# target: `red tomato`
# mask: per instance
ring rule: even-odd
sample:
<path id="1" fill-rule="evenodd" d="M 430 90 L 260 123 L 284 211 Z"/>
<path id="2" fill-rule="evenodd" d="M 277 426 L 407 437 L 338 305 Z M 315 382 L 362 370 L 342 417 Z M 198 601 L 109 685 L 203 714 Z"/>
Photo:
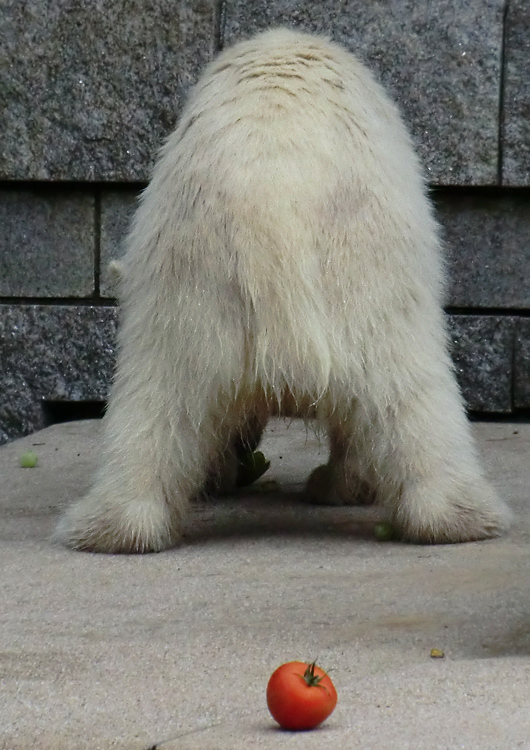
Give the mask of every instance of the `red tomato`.
<path id="1" fill-rule="evenodd" d="M 282 728 L 290 730 L 306 730 L 314 728 L 320 724 L 332 714 L 337 702 L 337 692 L 331 680 L 327 674 L 313 663 L 309 664 L 302 662 L 294 661 L 282 665 L 275 670 L 270 679 L 267 688 L 267 703 L 270 713 Z"/>

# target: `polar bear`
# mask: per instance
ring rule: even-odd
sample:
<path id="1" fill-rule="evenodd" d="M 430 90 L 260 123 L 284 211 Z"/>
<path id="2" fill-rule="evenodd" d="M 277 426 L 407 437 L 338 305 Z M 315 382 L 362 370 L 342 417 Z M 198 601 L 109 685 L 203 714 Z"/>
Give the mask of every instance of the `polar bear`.
<path id="1" fill-rule="evenodd" d="M 330 463 L 316 469 L 308 480 L 307 495 L 317 502 L 354 504 L 367 493 L 387 508 L 402 539 L 417 542 L 460 542 L 498 536 L 508 525 L 509 513 L 486 480 L 481 469 L 450 360 L 443 311 L 444 274 L 439 235 L 420 166 L 398 111 L 371 74 L 350 52 L 324 38 L 276 28 L 225 50 L 210 64 L 192 92 L 177 127 L 164 146 L 132 224 L 120 273 L 121 324 L 117 370 L 105 419 L 101 465 L 91 492 L 67 510 L 59 523 L 55 538 L 76 549 L 106 552 L 156 552 L 177 544 L 190 503 L 213 475 L 221 484 L 234 477 L 236 445 L 255 446 L 272 410 L 288 399 L 303 414 L 315 413 L 329 434 Z"/>

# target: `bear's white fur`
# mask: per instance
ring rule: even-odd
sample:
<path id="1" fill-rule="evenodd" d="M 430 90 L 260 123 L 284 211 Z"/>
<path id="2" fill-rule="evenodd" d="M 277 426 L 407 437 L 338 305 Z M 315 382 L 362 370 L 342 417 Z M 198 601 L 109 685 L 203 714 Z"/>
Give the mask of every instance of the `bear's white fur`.
<path id="1" fill-rule="evenodd" d="M 117 372 L 106 417 L 102 465 L 89 495 L 66 510 L 55 537 L 73 548 L 110 552 L 158 551 L 176 544 L 190 503 L 213 475 L 223 484 L 234 475 L 236 441 L 256 444 L 271 410 L 287 398 L 302 411 L 312 408 L 328 430 L 331 448 L 329 464 L 316 470 L 309 480 L 308 495 L 319 502 L 356 503 L 367 490 L 389 509 L 402 539 L 420 542 L 458 542 L 496 536 L 507 527 L 509 513 L 483 477 L 449 358 L 442 306 L 444 279 L 438 230 L 410 138 L 397 111 L 370 73 L 346 50 L 322 38 L 282 29 L 269 31 L 224 51 L 207 69 L 190 96 L 178 126 L 165 145 L 134 220 L 120 276 L 122 315 Z"/>

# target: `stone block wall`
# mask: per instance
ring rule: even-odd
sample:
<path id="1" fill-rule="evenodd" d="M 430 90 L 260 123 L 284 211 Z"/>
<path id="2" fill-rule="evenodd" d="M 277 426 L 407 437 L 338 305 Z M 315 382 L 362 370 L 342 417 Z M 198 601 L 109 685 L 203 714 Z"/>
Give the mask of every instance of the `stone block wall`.
<path id="1" fill-rule="evenodd" d="M 0 415 L 0 443 L 43 426 L 55 403 L 105 401 L 112 373 L 117 315 L 107 263 L 121 253 L 121 239 L 162 140 L 174 127 L 188 89 L 217 50 L 262 29 L 281 24 L 324 33 L 346 45 L 370 66 L 402 109 L 422 158 L 445 233 L 450 282 L 447 310 L 457 371 L 470 410 L 488 415 L 524 415 L 530 408 L 530 76 L 530 6 L 526 0 L 399 0 L 161 0 L 20 0 L 0 5 Z"/>

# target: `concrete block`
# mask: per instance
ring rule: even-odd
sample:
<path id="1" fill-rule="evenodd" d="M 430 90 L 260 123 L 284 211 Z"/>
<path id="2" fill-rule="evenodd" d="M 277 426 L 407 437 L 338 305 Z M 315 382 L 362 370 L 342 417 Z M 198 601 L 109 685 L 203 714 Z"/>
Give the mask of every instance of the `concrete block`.
<path id="1" fill-rule="evenodd" d="M 498 0 L 483 0 L 479 3 L 470 3 L 465 0 L 445 0 L 433 3 L 428 0 L 408 0 L 390 4 L 385 0 L 323 0 L 317 3 L 292 0 L 233 0 L 226 4 L 223 43 L 228 44 L 259 30 L 278 25 L 286 25 L 312 32 L 324 33 L 344 44 L 372 68 L 403 111 L 418 145 L 430 182 L 441 184 L 496 184 L 498 177 L 498 122 L 503 26 L 503 3 Z"/>
<path id="2" fill-rule="evenodd" d="M 0 361 L 2 365 L 0 372 L 0 443 L 14 437 L 30 433 L 44 426 L 43 400 L 64 401 L 106 400 L 115 360 L 115 339 L 117 320 L 117 309 L 113 307 L 37 305 L 6 305 L 1 307 L 0 324 Z"/>
<path id="3" fill-rule="evenodd" d="M 478 308 L 530 308 L 530 204 L 527 198 L 511 191 L 507 194 L 468 194 L 459 192 L 453 193 L 442 193 L 437 199 L 438 216 L 444 228 L 444 236 L 450 277 L 447 304 L 455 307 Z"/>
<path id="4" fill-rule="evenodd" d="M 172 130 L 186 90 L 213 53 L 215 46 L 216 0 L 194 0 L 176 3 L 171 0 L 99 0 L 81 3 L 76 0 L 56 0 L 44 3 L 39 0 L 27 0 L 23 2 L 3 4 L 0 44 L 5 62 L 2 75 L 3 105 L 0 109 L 0 179 L 36 180 L 131 181 L 147 179 L 149 167 L 165 135 Z"/>
<path id="5" fill-rule="evenodd" d="M 33 297 L 85 297 L 94 293 L 94 254 L 95 250 L 94 207 L 95 201 L 93 193 L 60 188 L 5 188 L 0 189 L 0 295 L 8 297 L 22 296 Z"/>
<path id="6" fill-rule="evenodd" d="M 450 278 L 446 305 L 455 307 L 478 308 L 530 308 L 530 205 L 526 197 L 513 191 L 502 194 L 491 192 L 481 193 L 443 190 L 435 194 L 437 215 L 442 225 Z M 110 261 L 121 256 L 125 237 L 137 203 L 139 187 L 104 191 L 101 202 L 101 268 L 100 289 L 103 297 L 113 297 L 113 281 L 109 278 L 108 265 Z"/>
<path id="7" fill-rule="evenodd" d="M 506 24 L 503 126 L 502 136 L 503 162 L 502 176 L 504 185 L 530 185 L 530 78 L 528 74 L 530 67 L 530 6 L 527 0 L 509 0 Z"/>
<path id="8" fill-rule="evenodd" d="M 530 409 L 530 319 L 526 319 L 520 318 L 517 323 L 515 342 L 514 373 L 514 404 L 516 408 L 526 409 Z"/>
<path id="9" fill-rule="evenodd" d="M 107 400 L 115 362 L 115 346 L 118 309 L 112 306 L 3 305 L 0 317 L 0 360 L 3 366 L 0 372 L 0 443 L 27 434 L 44 426 L 43 401 L 78 402 Z M 448 316 L 456 370 L 469 408 L 474 411 L 509 413 L 512 409 L 512 386 L 515 332 L 518 318 L 505 316 Z M 530 383 L 528 372 L 530 331 L 525 321 L 519 323 L 517 386 L 518 397 L 517 406 L 525 406 Z"/>
<path id="10" fill-rule="evenodd" d="M 139 187 L 103 191 L 101 199 L 101 226 L 100 249 L 100 293 L 102 297 L 111 298 L 115 296 L 115 283 L 109 271 L 109 263 L 113 260 L 119 259 L 122 255 L 124 250 L 124 241 L 130 226 L 131 220 L 138 203 Z"/>
<path id="11" fill-rule="evenodd" d="M 517 318 L 509 316 L 492 316 L 448 315 L 451 346 L 455 369 L 468 409 L 472 411 L 485 412 L 508 413 L 512 411 L 512 389 L 515 327 Z"/>

